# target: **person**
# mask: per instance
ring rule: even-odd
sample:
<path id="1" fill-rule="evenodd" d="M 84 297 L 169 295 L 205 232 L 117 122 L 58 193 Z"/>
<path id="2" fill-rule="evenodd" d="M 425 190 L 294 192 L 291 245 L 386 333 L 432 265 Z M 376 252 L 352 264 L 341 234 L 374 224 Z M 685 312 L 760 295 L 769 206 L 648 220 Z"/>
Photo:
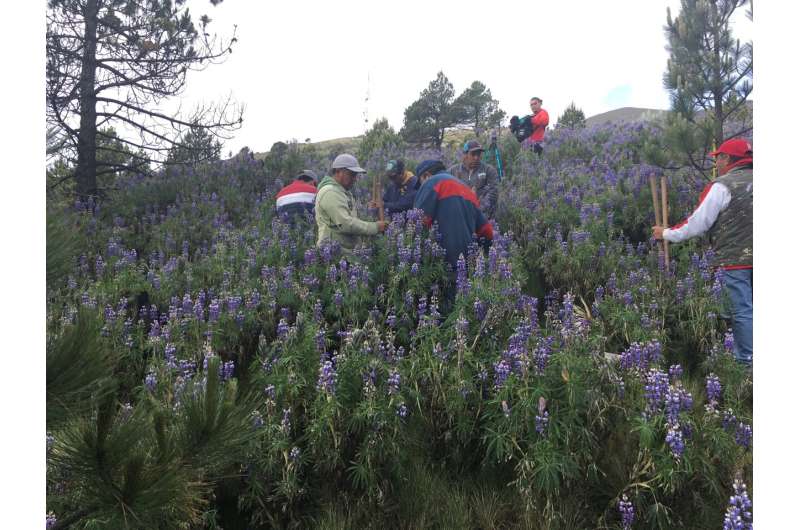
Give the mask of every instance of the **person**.
<path id="1" fill-rule="evenodd" d="M 670 228 L 653 226 L 653 236 L 657 239 L 664 239 L 675 244 L 709 231 L 714 257 L 714 265 L 723 270 L 723 283 L 729 298 L 734 339 L 734 354 L 738 362 L 752 367 L 752 309 L 753 258 L 752 208 L 753 204 L 753 154 L 751 144 L 744 139 L 736 138 L 725 141 L 710 156 L 715 157 L 720 176 L 707 185 L 701 194 L 699 204 L 692 214 L 684 221 Z"/>
<path id="2" fill-rule="evenodd" d="M 385 211 L 390 216 L 396 213 L 402 213 L 413 208 L 414 200 L 418 186 L 418 178 L 410 171 L 405 169 L 405 165 L 403 160 L 388 160 L 385 170 L 385 174 L 392 183 L 384 193 L 382 199 Z M 377 205 L 370 201 L 369 208 L 377 208 Z"/>
<path id="3" fill-rule="evenodd" d="M 467 257 L 468 249 L 476 235 L 484 248 L 493 241 L 493 227 L 480 210 L 477 196 L 473 190 L 463 182 L 445 171 L 445 165 L 439 160 L 425 160 L 418 165 L 416 171 L 420 186 L 415 198 L 414 208 L 421 209 L 424 215 L 424 223 L 430 227 L 436 221 L 441 239 L 441 245 L 445 251 L 445 260 L 449 267 L 442 291 L 442 304 L 441 311 L 443 315 L 449 314 L 455 299 L 455 282 L 459 256 Z"/>
<path id="4" fill-rule="evenodd" d="M 387 221 L 365 221 L 358 218 L 355 199 L 350 191 L 360 173 L 366 173 L 353 155 L 344 153 L 336 157 L 331 166 L 332 175 L 324 177 L 319 184 L 315 202 L 315 218 L 318 229 L 317 247 L 331 241 L 336 241 L 340 244 L 343 254 L 350 259 L 354 258 L 353 250 L 362 240 L 362 236 L 372 236 L 385 231 L 388 225 Z"/>
<path id="5" fill-rule="evenodd" d="M 462 149 L 462 162 L 450 167 L 447 172 L 467 184 L 476 193 L 479 200 L 479 206 L 486 217 L 491 219 L 495 217 L 498 198 L 498 181 L 497 170 L 492 166 L 485 164 L 482 160 L 483 148 L 477 140 L 470 140 L 465 143 Z"/>
<path id="6" fill-rule="evenodd" d="M 276 206 L 279 216 L 285 219 L 294 226 L 297 219 L 312 215 L 317 191 L 316 185 L 317 181 L 317 175 L 311 170 L 305 169 L 296 177 L 294 181 L 281 189 L 276 196 Z"/>
<path id="7" fill-rule="evenodd" d="M 420 182 L 420 187 L 416 195 L 414 207 L 423 210 L 426 225 L 431 226 L 433 222 L 437 223 L 447 263 L 455 270 L 460 255 L 466 256 L 474 235 L 489 243 L 493 238 L 492 226 L 480 209 L 478 199 L 474 191 L 462 181 L 445 171 L 444 164 L 437 160 L 424 160 L 417 168 L 416 174 Z"/>
<path id="8" fill-rule="evenodd" d="M 545 130 L 549 123 L 549 116 L 546 110 L 541 107 L 542 103 L 542 99 L 538 97 L 533 97 L 530 101 L 530 107 L 532 112 L 531 119 L 532 132 L 528 139 L 522 144 L 528 146 L 532 145 L 534 150 L 538 156 L 542 156 L 543 150 L 542 143 L 544 142 Z"/>

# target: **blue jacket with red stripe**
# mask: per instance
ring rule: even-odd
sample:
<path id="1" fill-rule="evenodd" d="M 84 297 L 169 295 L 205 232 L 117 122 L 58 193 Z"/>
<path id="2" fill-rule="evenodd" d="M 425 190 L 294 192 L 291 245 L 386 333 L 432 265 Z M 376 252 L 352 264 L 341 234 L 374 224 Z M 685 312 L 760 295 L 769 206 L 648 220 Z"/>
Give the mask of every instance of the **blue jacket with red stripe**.
<path id="1" fill-rule="evenodd" d="M 475 235 L 489 240 L 493 238 L 492 226 L 480 210 L 478 198 L 471 188 L 452 175 L 442 172 L 431 177 L 421 186 L 416 195 L 414 205 L 425 213 L 426 222 L 429 226 L 435 221 L 438 225 L 446 255 L 446 260 L 455 269 L 460 253 L 466 257 L 468 248 Z"/>

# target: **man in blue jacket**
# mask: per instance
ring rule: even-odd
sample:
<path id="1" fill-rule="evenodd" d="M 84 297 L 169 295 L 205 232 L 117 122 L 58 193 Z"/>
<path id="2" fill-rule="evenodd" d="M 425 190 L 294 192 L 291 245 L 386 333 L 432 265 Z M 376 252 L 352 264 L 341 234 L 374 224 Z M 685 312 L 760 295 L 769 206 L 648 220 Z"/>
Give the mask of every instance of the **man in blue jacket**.
<path id="1" fill-rule="evenodd" d="M 443 289 L 442 314 L 449 314 L 455 297 L 455 277 L 459 256 L 466 258 L 469 246 L 476 236 L 485 243 L 489 243 L 493 238 L 492 226 L 481 211 L 478 198 L 474 191 L 462 181 L 447 173 L 442 162 L 437 160 L 425 160 L 417 166 L 416 175 L 420 182 L 420 186 L 415 198 L 414 207 L 423 210 L 425 224 L 430 227 L 436 221 L 441 238 L 441 243 L 445 251 L 445 259 L 451 268 Z"/>
<path id="2" fill-rule="evenodd" d="M 391 216 L 396 213 L 402 213 L 413 208 L 416 193 L 419 186 L 418 179 L 411 171 L 406 170 L 403 160 L 393 160 L 388 161 L 386 168 L 386 175 L 392 183 L 383 195 L 383 203 L 386 213 Z M 370 202 L 370 208 L 374 208 L 378 206 Z"/>
<path id="3" fill-rule="evenodd" d="M 492 226 L 481 211 L 477 196 L 471 188 L 455 177 L 445 172 L 445 166 L 439 160 L 427 160 L 419 164 L 416 173 L 420 181 L 420 187 L 416 195 L 414 207 L 424 211 L 426 226 L 431 226 L 433 222 L 437 222 L 446 256 L 446 260 L 455 271 L 459 255 L 466 257 L 468 248 L 476 236 L 490 242 L 493 238 Z"/>

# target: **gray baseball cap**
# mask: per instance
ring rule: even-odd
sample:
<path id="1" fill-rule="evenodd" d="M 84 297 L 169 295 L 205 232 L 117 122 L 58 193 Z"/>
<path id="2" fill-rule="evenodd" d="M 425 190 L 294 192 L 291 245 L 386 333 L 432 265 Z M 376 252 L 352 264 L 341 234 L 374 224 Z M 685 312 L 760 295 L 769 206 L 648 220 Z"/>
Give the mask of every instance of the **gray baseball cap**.
<path id="1" fill-rule="evenodd" d="M 305 169 L 294 178 L 298 179 L 302 177 L 307 177 L 311 179 L 316 183 L 318 180 L 318 178 L 316 174 L 313 170 L 307 169 Z"/>
<path id="2" fill-rule="evenodd" d="M 364 173 L 367 171 L 360 167 L 358 161 L 353 155 L 344 153 L 346 154 L 341 154 L 336 157 L 331 166 L 332 169 L 338 169 L 343 168 L 347 169 L 356 173 Z"/>

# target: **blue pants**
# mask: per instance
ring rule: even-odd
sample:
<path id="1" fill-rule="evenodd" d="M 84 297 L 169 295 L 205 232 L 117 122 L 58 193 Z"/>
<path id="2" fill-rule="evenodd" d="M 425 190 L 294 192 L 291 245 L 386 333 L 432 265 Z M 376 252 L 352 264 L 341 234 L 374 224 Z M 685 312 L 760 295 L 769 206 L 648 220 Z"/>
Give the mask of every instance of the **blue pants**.
<path id="1" fill-rule="evenodd" d="M 733 333 L 734 337 L 734 357 L 740 362 L 748 366 L 752 366 L 753 346 L 753 289 L 753 269 L 725 270 L 723 281 L 729 298 Z"/>

